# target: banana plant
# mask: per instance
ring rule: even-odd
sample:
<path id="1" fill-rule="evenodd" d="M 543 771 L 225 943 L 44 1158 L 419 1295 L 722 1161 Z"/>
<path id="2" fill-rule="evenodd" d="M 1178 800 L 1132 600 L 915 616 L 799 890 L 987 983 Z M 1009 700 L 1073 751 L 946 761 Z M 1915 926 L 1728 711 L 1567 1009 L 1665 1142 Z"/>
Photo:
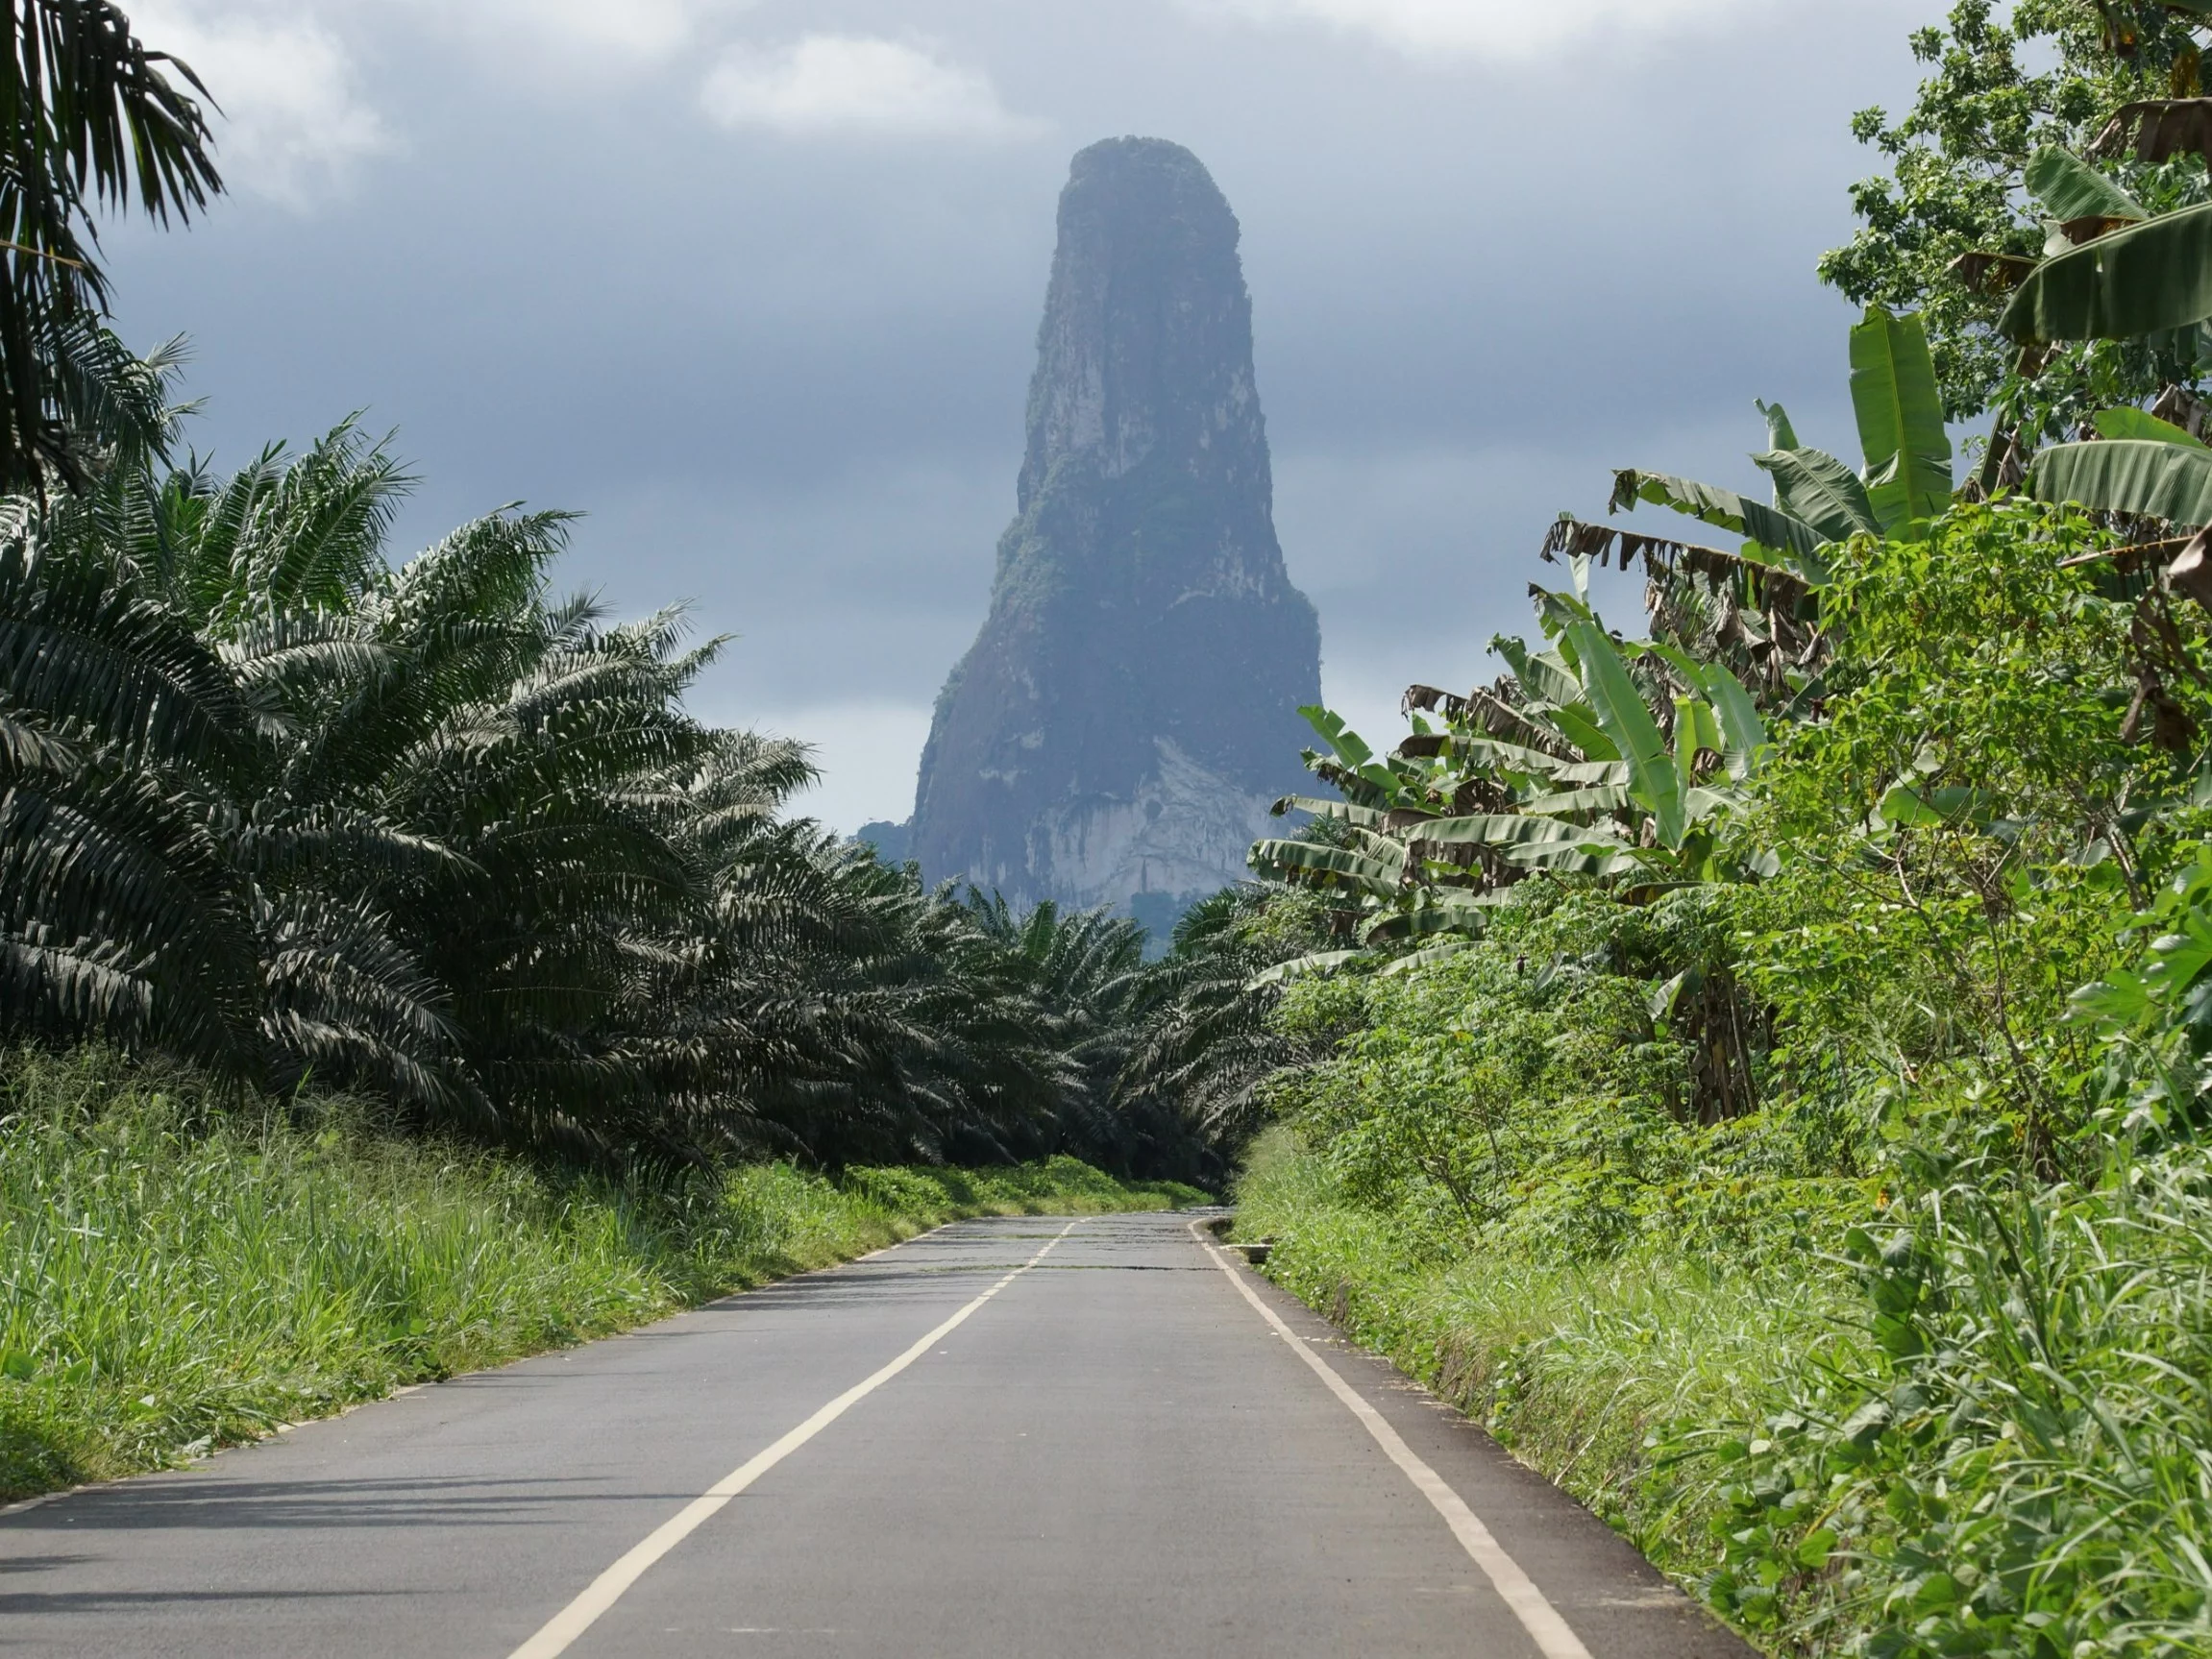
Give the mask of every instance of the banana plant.
<path id="1" fill-rule="evenodd" d="M 2134 339 L 2189 329 L 2212 318 L 2212 203 L 2156 215 L 2089 162 L 2057 146 L 2045 146 L 2031 159 L 2024 178 L 2030 193 L 2051 217 L 2043 260 L 1970 253 L 1956 266 L 1963 280 L 1984 291 L 2013 290 L 1997 326 L 2000 333 L 2028 349 L 2093 339 Z M 2151 105 L 2136 105 L 2117 115 L 2096 146 L 2110 153 L 2130 128 L 2155 149 L 2165 148 Z"/>
<path id="2" fill-rule="evenodd" d="M 2212 449 L 2180 427 L 2135 408 L 2100 411 L 2095 423 L 2101 436 L 2096 440 L 2048 447 L 2037 454 L 2029 473 L 2029 487 L 2038 500 L 2071 501 L 2098 510 L 2159 520 L 2189 528 L 2212 524 Z"/>
<path id="3" fill-rule="evenodd" d="M 1850 332 L 1851 387 L 1861 466 L 1800 442 L 1784 409 L 1762 402 L 1769 446 L 1750 458 L 1771 478 L 1771 502 L 1701 482 L 1641 469 L 1618 471 L 1609 506 L 1614 514 L 1642 505 L 1663 506 L 1743 539 L 1734 549 L 1695 545 L 1562 517 L 1546 541 L 1544 557 L 1585 556 L 1629 568 L 1640 560 L 1649 580 L 1653 637 L 1727 667 L 1769 709 L 1782 709 L 1816 695 L 1827 646 L 1820 628 L 1819 591 L 1828 584 L 1828 548 L 1855 537 L 1905 538 L 1948 507 L 1953 492 L 1952 452 L 1929 348 L 1922 321 L 1871 305 Z"/>
<path id="4" fill-rule="evenodd" d="M 2183 357 L 2202 362 L 2212 354 L 2212 203 L 2158 215 L 2084 159 L 2049 145 L 2032 157 L 2025 177 L 2028 189 L 2051 218 L 2044 259 L 1970 253 L 1955 267 L 1962 279 L 1983 292 L 2011 290 L 1998 330 L 2024 347 L 2024 367 L 2056 344 L 2117 339 L 2141 340 L 2179 349 Z M 2031 462 L 2026 483 L 2035 498 L 2194 527 L 2212 523 L 2212 452 L 2186 430 L 2140 409 L 2121 407 L 2095 415 L 2096 438 L 2043 448 Z M 2125 107 L 2107 125 L 2091 153 L 2113 157 L 2131 145 L 2141 160 L 2163 161 L 2212 137 L 2201 100 L 2148 101 Z"/>
<path id="5" fill-rule="evenodd" d="M 1415 685 L 1404 700 L 1413 729 L 1392 753 L 1381 755 L 1329 709 L 1302 709 L 1324 746 L 1307 751 L 1307 766 L 1341 798 L 1286 797 L 1275 810 L 1314 815 L 1306 836 L 1260 841 L 1248 857 L 1259 876 L 1337 894 L 1343 930 L 1364 947 L 1477 933 L 1504 889 L 1538 870 L 1650 885 L 1753 877 L 1760 870 L 1729 866 L 1714 834 L 1768 742 L 1759 699 L 1713 647 L 1728 647 L 1775 703 L 1809 693 L 1819 636 L 1802 618 L 1828 578 L 1822 549 L 1856 536 L 1908 537 L 1951 503 L 1953 456 L 1927 337 L 1920 320 L 1871 305 L 1850 335 L 1851 389 L 1863 466 L 1802 445 L 1783 408 L 1762 403 L 1770 446 L 1753 458 L 1773 481 L 1772 502 L 1668 475 L 1632 469 L 1616 473 L 1612 510 L 1660 504 L 1744 539 L 1733 552 L 1561 521 L 1544 556 L 1570 555 L 1575 593 L 1533 589 L 1547 645 L 1493 640 L 1511 672 L 1463 695 Z M 1618 642 L 1587 604 L 1588 563 L 1616 555 L 1623 568 L 1642 556 L 1655 588 L 1653 642 Z M 1688 649 L 1708 592 L 1731 608 Z M 1335 951 L 1270 970 L 1284 976 L 1351 960 Z"/>
<path id="6" fill-rule="evenodd" d="M 1653 887 L 1756 874 L 1726 866 L 1714 833 L 1768 743 L 1765 725 L 1749 692 L 1724 667 L 1700 661 L 1670 646 L 1616 642 L 1581 595 L 1537 594 L 1550 648 L 1498 641 L 1513 669 L 1495 689 L 1462 697 L 1415 686 L 1406 699 L 1414 731 L 1384 758 L 1326 708 L 1302 711 L 1328 748 L 1307 751 L 1308 767 L 1339 789 L 1341 800 L 1293 795 L 1276 804 L 1278 814 L 1304 810 L 1315 819 L 1304 838 L 1261 841 L 1249 860 L 1262 878 L 1323 890 L 1340 898 L 1344 931 L 1368 949 L 1431 941 L 1432 951 L 1478 934 L 1508 888 L 1540 870 Z M 1353 960 L 1336 950 L 1272 970 L 1282 977 Z M 1503 722 L 1524 741 L 1497 736 Z"/>
<path id="7" fill-rule="evenodd" d="M 2001 331 L 2031 348 L 2062 341 L 2169 336 L 2212 321 L 2212 204 L 2154 217 L 2136 200 L 2084 161 L 2053 146 L 2038 153 L 2028 169 L 2028 184 L 2055 219 L 2046 259 L 2017 277 L 2017 289 L 2000 322 Z M 2138 408 L 2101 410 L 2094 419 L 2097 438 L 2042 449 L 2029 468 L 2028 488 L 2037 498 L 2194 527 L 2212 523 L 2212 451 L 2187 430 Z M 2163 159 L 2177 148 L 2167 104 L 2124 109 L 2098 143 L 2107 151 L 2131 133 L 2145 157 Z"/>
<path id="8" fill-rule="evenodd" d="M 1617 474 L 1610 506 L 1615 512 L 1641 502 L 1661 505 L 1747 539 L 1742 556 L 1790 569 L 1817 587 L 1826 579 L 1819 549 L 1856 535 L 1900 536 L 1947 508 L 1952 492 L 1952 451 L 1925 329 L 1918 318 L 1871 305 L 1850 334 L 1851 393 L 1864 464 L 1858 472 L 1831 453 L 1801 445 L 1782 406 L 1760 403 L 1769 427 L 1769 448 L 1750 458 L 1774 480 L 1771 506 L 1716 487 L 1634 468 Z"/>

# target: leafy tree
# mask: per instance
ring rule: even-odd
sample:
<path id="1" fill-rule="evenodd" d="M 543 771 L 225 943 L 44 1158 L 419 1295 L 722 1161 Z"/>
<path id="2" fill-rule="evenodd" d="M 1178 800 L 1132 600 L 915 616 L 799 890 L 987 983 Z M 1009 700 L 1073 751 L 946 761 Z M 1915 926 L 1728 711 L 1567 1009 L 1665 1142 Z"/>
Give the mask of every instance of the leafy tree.
<path id="1" fill-rule="evenodd" d="M 1173 1123 L 1198 1160 L 1189 1167 L 1194 1180 L 1219 1181 L 1227 1175 L 1230 1157 L 1265 1119 L 1269 1089 L 1285 1071 L 1319 1058 L 1329 1045 L 1309 1033 L 1291 1033 L 1277 1016 L 1288 981 L 1281 966 L 1308 959 L 1329 941 L 1325 902 L 1309 893 L 1245 887 L 1224 890 L 1192 907 L 1178 922 L 1167 953 L 1145 972 L 1136 1004 L 1137 1018 L 1114 1089 L 1121 1116 L 1140 1124 Z"/>
<path id="2" fill-rule="evenodd" d="M 221 188 L 204 110 L 186 89 L 207 95 L 190 67 L 139 42 L 126 15 L 108 0 L 20 0 L 10 9 L 8 51 L 0 64 L 0 492 L 42 492 L 52 478 L 74 490 L 84 488 L 109 450 L 158 447 L 163 430 L 160 377 L 134 358 L 102 325 L 109 296 L 88 208 L 139 209 L 157 223 L 186 219 Z"/>
<path id="3" fill-rule="evenodd" d="M 1954 270 L 1963 256 L 1997 254 L 2029 260 L 2041 256 L 2057 218 L 2030 190 L 2030 166 L 2047 146 L 2086 153 L 2114 111 L 2134 100 L 2197 94 L 2204 19 L 2189 8 L 2114 0 L 2020 0 L 2002 20 L 1993 0 L 1959 0 L 1944 23 L 1912 34 L 1911 55 L 1929 68 L 1907 113 L 1895 120 L 1878 107 L 1854 116 L 1853 134 L 1883 157 L 1889 171 L 1855 185 L 1852 200 L 1862 226 L 1849 243 L 1823 256 L 1819 275 L 1855 303 L 1920 312 L 1927 322 L 1947 415 L 1963 421 L 1998 403 L 2018 354 L 1995 328 L 2006 302 L 2002 288 L 1975 289 Z M 2036 409 L 2046 429 L 2059 431 L 2085 407 L 2148 401 L 2187 366 L 2137 344 L 2060 352 L 2036 367 L 2040 392 L 2014 399 L 2016 418 Z M 2156 212 L 2202 201 L 2206 195 L 2203 166 L 2192 158 L 2151 165 L 2117 159 L 2101 165 Z"/>
<path id="4" fill-rule="evenodd" d="M 299 456 L 273 448 L 232 477 L 114 466 L 83 497 L 0 502 L 0 964 L 11 1029 L 177 1053 L 236 1082 L 283 1090 L 313 1073 L 379 1089 L 421 1121 L 598 1159 L 781 1152 L 823 1161 L 1016 1158 L 1069 1151 L 1127 1168 L 1183 1156 L 1170 1120 L 1135 1134 L 1112 1094 L 1143 977 L 1140 930 L 1101 915 L 1011 914 L 996 901 L 936 890 L 784 811 L 813 771 L 801 745 L 701 725 L 681 700 L 721 642 L 687 647 L 676 612 L 608 626 L 594 601 L 550 591 L 565 516 L 506 510 L 471 523 L 395 569 L 383 542 L 408 479 L 384 450 L 348 424 Z"/>

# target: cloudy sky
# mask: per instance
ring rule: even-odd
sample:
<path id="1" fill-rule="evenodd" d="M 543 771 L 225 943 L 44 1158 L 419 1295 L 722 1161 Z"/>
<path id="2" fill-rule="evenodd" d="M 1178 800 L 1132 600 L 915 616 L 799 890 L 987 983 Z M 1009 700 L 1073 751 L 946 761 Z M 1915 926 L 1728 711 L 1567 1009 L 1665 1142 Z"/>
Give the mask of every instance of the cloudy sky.
<path id="1" fill-rule="evenodd" d="M 153 0 L 130 10 L 143 37 L 190 60 L 223 103 L 222 158 L 235 193 L 188 232 L 108 232 L 127 337 L 193 336 L 197 447 L 223 464 L 363 411 L 422 475 L 402 536 L 417 546 L 458 520 L 515 500 L 584 510 L 567 577 L 630 613 L 687 598 L 701 631 L 739 636 L 696 699 L 702 714 L 811 739 L 828 774 L 808 807 L 841 828 L 907 813 L 931 697 L 982 620 L 995 538 L 1012 513 L 1024 397 L 1067 158 L 1099 136 L 1143 133 L 1187 143 L 1208 163 L 1241 217 L 1286 557 L 1321 612 L 1327 696 L 1380 733 L 1406 682 L 1487 679 L 1487 638 L 1523 627 L 1543 527 L 1561 509 L 1602 513 L 1610 467 L 1639 463 L 1751 485 L 1757 396 L 1785 401 L 1807 440 L 1850 450 L 1842 302 L 1811 277 L 1815 256 L 1851 231 L 1844 186 L 1873 165 L 1845 130 L 1851 110 L 1910 97 L 1906 30 L 1940 13 L 1931 0 Z"/>

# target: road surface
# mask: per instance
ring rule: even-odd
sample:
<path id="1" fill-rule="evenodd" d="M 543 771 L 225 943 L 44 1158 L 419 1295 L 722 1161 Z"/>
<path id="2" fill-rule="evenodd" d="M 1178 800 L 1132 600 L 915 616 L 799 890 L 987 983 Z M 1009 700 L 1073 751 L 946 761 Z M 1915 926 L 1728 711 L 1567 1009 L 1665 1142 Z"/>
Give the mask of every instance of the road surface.
<path id="1" fill-rule="evenodd" d="M 200 1659 L 921 1659 L 1009 1655 L 1232 1659 L 1455 1655 L 1517 1659 L 1746 1659 L 1751 1650 L 1715 1627 L 1607 1528 L 1384 1364 L 1361 1354 L 1177 1214 L 958 1223 L 861 1261 L 732 1298 L 625 1336 L 429 1387 L 172 1473 L 84 1491 L 0 1515 L 0 1654 Z"/>

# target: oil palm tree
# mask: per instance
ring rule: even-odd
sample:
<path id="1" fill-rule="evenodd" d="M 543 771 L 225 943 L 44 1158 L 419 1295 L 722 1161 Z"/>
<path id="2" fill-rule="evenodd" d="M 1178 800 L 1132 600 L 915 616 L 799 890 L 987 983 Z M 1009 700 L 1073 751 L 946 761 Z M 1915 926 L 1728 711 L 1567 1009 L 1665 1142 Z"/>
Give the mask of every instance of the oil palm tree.
<path id="1" fill-rule="evenodd" d="M 139 42 L 126 14 L 107 0 L 12 0 L 6 62 L 0 64 L 0 492 L 43 493 L 51 480 L 82 490 L 109 451 L 158 445 L 162 428 L 160 385 L 102 325 L 109 298 L 89 209 L 137 210 L 158 223 L 185 220 L 223 188 L 202 101 L 208 91 L 187 65 Z"/>
<path id="2" fill-rule="evenodd" d="M 550 581 L 568 528 L 563 515 L 504 510 L 468 524 L 395 569 L 384 545 L 408 479 L 381 445 L 347 422 L 302 454 L 271 448 L 233 476 L 118 465 L 77 497 L 16 497 L 1 513 L 0 721 L 0 963 L 17 1028 L 166 1049 L 264 1088 L 316 1075 L 377 1088 L 418 1119 L 592 1158 L 792 1153 L 830 1165 L 861 1159 L 1025 1157 L 1070 1149 L 1127 1162 L 1111 1091 L 1143 950 L 1134 923 L 931 889 L 785 810 L 814 772 L 802 744 L 702 725 L 683 698 L 722 643 L 686 644 L 678 612 L 610 626 L 590 598 L 556 597 Z"/>

